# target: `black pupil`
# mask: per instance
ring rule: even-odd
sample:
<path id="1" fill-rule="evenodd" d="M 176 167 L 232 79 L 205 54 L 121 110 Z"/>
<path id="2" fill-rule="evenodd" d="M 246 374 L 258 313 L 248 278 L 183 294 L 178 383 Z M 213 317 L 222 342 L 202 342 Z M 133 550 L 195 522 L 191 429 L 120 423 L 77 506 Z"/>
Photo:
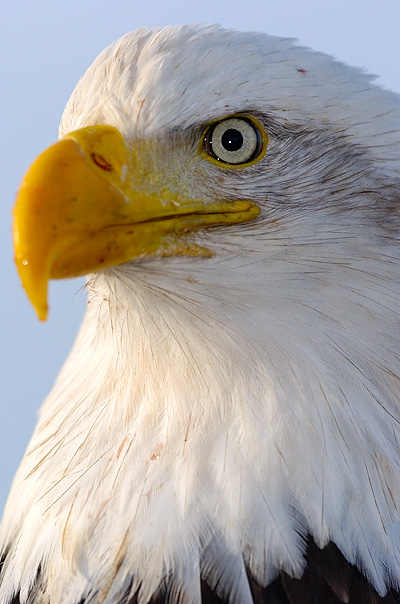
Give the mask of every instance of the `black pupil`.
<path id="1" fill-rule="evenodd" d="M 231 128 L 224 132 L 221 138 L 221 142 L 224 148 L 228 151 L 233 152 L 238 151 L 242 147 L 243 143 L 243 137 L 241 133 L 237 129 Z"/>

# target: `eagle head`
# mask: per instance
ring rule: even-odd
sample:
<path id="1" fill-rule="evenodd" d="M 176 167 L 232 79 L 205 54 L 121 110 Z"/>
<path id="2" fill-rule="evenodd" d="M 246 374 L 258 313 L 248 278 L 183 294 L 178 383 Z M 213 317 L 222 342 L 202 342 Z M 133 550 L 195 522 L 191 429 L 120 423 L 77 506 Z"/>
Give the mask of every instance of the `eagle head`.
<path id="1" fill-rule="evenodd" d="M 78 339 L 47 400 L 13 486 L 0 534 L 3 556 L 0 602 L 42 603 L 91 604 L 228 601 L 237 604 L 261 601 L 298 602 L 316 597 L 315 574 L 325 590 L 318 601 L 351 602 L 355 593 L 397 597 L 400 586 L 400 451 L 399 447 L 400 323 L 400 104 L 396 96 L 373 85 L 365 74 L 283 39 L 261 34 L 228 31 L 211 25 L 133 31 L 102 52 L 79 82 L 66 107 L 60 126 L 60 140 L 35 160 L 22 182 L 15 208 L 14 233 L 17 266 L 26 291 L 41 320 L 47 318 L 48 280 L 87 275 L 88 308 Z"/>

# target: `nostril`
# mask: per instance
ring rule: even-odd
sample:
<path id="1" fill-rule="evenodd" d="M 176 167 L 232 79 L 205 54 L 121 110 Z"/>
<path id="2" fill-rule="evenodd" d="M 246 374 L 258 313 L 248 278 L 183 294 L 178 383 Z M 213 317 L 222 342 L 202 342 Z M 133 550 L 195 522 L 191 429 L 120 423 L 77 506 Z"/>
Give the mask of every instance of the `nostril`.
<path id="1" fill-rule="evenodd" d="M 91 157 L 96 164 L 98 166 L 101 168 L 106 171 L 111 171 L 113 170 L 113 166 L 109 163 L 100 155 L 96 153 L 92 153 Z"/>

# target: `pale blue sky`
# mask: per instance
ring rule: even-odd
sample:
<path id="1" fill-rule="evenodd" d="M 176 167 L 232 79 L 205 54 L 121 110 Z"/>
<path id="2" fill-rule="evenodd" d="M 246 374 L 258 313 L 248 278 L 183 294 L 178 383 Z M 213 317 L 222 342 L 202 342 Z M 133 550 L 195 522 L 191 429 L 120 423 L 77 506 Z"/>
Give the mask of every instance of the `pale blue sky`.
<path id="1" fill-rule="evenodd" d="M 149 0 L 138 2 L 123 0 L 14 0 L 0 7 L 1 83 L 0 108 L 2 136 L 1 161 L 2 195 L 0 229 L 1 278 L 4 285 L 0 299 L 1 311 L 1 341 L 0 358 L 2 393 L 0 400 L 0 511 L 3 506 L 12 479 L 34 426 L 36 414 L 40 404 L 48 392 L 72 344 L 84 311 L 85 294 L 82 290 L 83 281 L 53 282 L 50 289 L 51 312 L 47 324 L 39 323 L 22 290 L 12 260 L 11 237 L 11 208 L 19 182 L 29 164 L 41 150 L 56 140 L 59 119 L 65 104 L 76 82 L 98 53 L 109 43 L 128 31 L 143 25 L 155 26 L 188 22 L 217 22 L 226 27 L 263 31 L 276 35 L 295 37 L 303 44 L 328 53 L 345 62 L 362 67 L 370 72 L 381 76 L 379 83 L 400 93 L 399 46 L 400 0 L 331 0 L 289 0 L 285 1 L 244 0 Z"/>

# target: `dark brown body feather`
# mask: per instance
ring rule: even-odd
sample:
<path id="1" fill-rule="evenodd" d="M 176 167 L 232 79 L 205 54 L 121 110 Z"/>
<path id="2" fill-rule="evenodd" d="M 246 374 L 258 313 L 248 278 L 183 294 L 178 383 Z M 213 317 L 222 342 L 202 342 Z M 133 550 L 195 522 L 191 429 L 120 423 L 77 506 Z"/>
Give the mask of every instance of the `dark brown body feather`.
<path id="1" fill-rule="evenodd" d="M 310 537 L 308 543 L 306 557 L 308 563 L 302 579 L 293 579 L 283 571 L 266 589 L 261 586 L 248 574 L 249 583 L 255 604 L 396 604 L 400 604 L 400 593 L 393 590 L 389 591 L 385 597 L 381 597 L 357 568 L 348 562 L 334 544 L 330 543 L 321 551 Z M 202 604 L 226 604 L 226 600 L 219 596 L 202 580 L 201 584 Z M 152 600 L 151 604 L 183 604 L 183 602 L 173 601 L 165 592 Z M 126 603 L 136 604 L 136 598 Z"/>
<path id="2" fill-rule="evenodd" d="M 347 561 L 335 545 L 331 542 L 322 550 L 317 547 L 313 540 L 309 537 L 306 555 L 307 565 L 302 579 L 294 579 L 282 571 L 278 577 L 268 586 L 263 588 L 248 573 L 248 578 L 253 598 L 254 604 L 400 604 L 400 593 L 391 589 L 384 597 L 380 596 L 358 569 Z M 201 582 L 202 604 L 227 604 L 227 600 L 222 596 L 211 589 L 203 579 Z M 167 587 L 151 599 L 150 604 L 185 604 L 184 597 L 173 596 Z M 29 599 L 29 604 L 57 604 L 44 601 L 40 588 L 35 586 Z M 137 594 L 133 597 L 126 596 L 116 604 L 137 604 Z M 9 604 L 21 604 L 18 593 Z M 90 604 L 91 599 L 77 603 L 71 602 L 71 604 Z M 244 604 L 240 603 L 232 602 L 232 604 Z"/>

